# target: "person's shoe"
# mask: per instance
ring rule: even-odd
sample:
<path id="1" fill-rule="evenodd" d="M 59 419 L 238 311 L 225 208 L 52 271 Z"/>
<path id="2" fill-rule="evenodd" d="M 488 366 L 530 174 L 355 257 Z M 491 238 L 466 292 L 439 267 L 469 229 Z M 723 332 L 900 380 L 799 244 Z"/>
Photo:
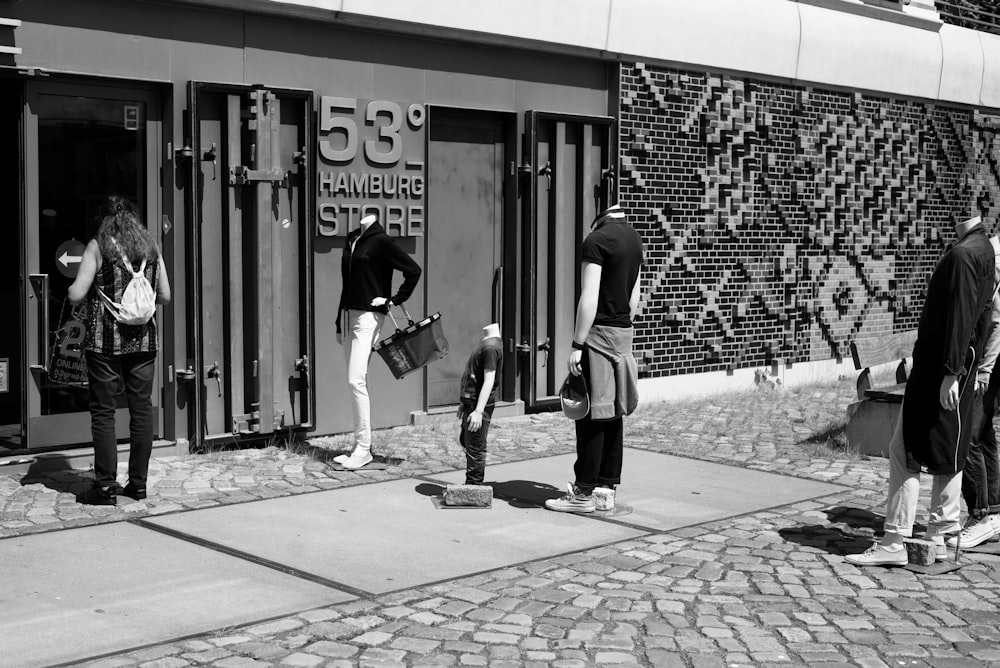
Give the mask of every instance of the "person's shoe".
<path id="1" fill-rule="evenodd" d="M 988 516 L 977 520 L 969 516 L 964 527 L 958 536 L 954 536 L 947 539 L 947 546 L 954 549 L 960 545 L 961 548 L 969 548 L 977 546 L 995 536 L 995 530 Z"/>
<path id="2" fill-rule="evenodd" d="M 135 486 L 130 482 L 122 489 L 122 495 L 129 497 L 135 500 L 142 500 L 147 498 L 147 493 L 145 488 L 139 488 Z"/>
<path id="3" fill-rule="evenodd" d="M 341 454 L 334 457 L 333 461 L 338 464 L 342 464 L 349 459 L 350 455 L 346 454 Z"/>
<path id="4" fill-rule="evenodd" d="M 1000 514 L 993 513 L 995 514 L 989 514 L 988 517 L 994 529 L 995 536 L 1000 537 Z"/>
<path id="5" fill-rule="evenodd" d="M 360 452 L 356 451 L 349 456 L 340 464 L 346 469 L 359 469 L 372 462 L 373 458 L 370 452 Z"/>
<path id="6" fill-rule="evenodd" d="M 114 486 L 102 488 L 94 484 L 91 488 L 76 497 L 76 501 L 81 504 L 90 505 L 108 505 L 112 506 L 117 505 L 115 490 Z"/>
<path id="7" fill-rule="evenodd" d="M 861 566 L 876 565 L 887 565 L 906 566 L 908 563 L 907 551 L 903 545 L 899 545 L 898 550 L 891 550 L 881 545 L 880 541 L 877 541 L 863 553 L 845 556 L 845 561 L 852 564 Z"/>
<path id="8" fill-rule="evenodd" d="M 553 511 L 562 512 L 591 513 L 595 511 L 595 504 L 592 495 L 587 495 L 580 493 L 578 488 L 576 488 L 571 484 L 567 485 L 568 493 L 557 499 L 550 499 L 545 501 L 545 507 Z"/>

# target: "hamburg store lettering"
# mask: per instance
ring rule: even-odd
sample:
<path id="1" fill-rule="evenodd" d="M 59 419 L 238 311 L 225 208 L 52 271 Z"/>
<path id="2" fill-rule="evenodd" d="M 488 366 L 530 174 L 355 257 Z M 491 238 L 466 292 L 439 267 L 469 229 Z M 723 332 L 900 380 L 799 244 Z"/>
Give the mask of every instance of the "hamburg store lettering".
<path id="1" fill-rule="evenodd" d="M 374 213 L 389 235 L 403 237 L 423 236 L 425 221 L 425 106 L 415 103 L 406 107 L 391 101 L 322 96 L 318 112 L 317 236 L 329 237 L 344 236 L 357 227 L 361 218 Z"/>

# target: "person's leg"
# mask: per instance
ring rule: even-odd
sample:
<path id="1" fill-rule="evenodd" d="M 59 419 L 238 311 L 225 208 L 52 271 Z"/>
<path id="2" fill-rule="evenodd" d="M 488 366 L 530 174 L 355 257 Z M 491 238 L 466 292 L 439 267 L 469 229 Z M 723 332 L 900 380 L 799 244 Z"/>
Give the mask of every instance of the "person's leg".
<path id="1" fill-rule="evenodd" d="M 988 510 L 987 489 L 987 483 L 982 439 L 986 425 L 984 406 L 984 398 L 978 395 L 974 397 L 971 411 L 970 426 L 972 436 L 965 462 L 964 473 L 962 477 L 961 490 L 970 518 L 977 520 L 985 516 Z"/>
<path id="2" fill-rule="evenodd" d="M 122 372 L 125 383 L 125 390 L 130 416 L 130 452 L 128 472 L 129 477 L 128 490 L 131 496 L 145 496 L 146 491 L 149 462 L 152 448 L 153 422 L 153 410 L 151 396 L 155 365 L 155 352 L 126 354 L 122 358 Z"/>
<path id="3" fill-rule="evenodd" d="M 343 461 L 344 465 L 350 464 L 352 468 L 362 466 L 372 461 L 370 452 L 372 442 L 370 408 L 370 400 L 367 384 L 367 372 L 373 345 L 379 335 L 384 316 L 373 312 L 350 310 L 348 314 L 348 332 L 345 349 L 348 383 L 351 390 L 354 424 L 354 450 L 351 456 Z"/>
<path id="4" fill-rule="evenodd" d="M 488 406 L 484 409 L 482 424 L 478 430 L 473 432 L 468 430 L 468 418 L 474 406 L 469 406 L 463 417 L 462 444 L 466 451 L 467 467 L 465 485 L 480 485 L 484 484 L 488 435 L 494 406 Z"/>
<path id="5" fill-rule="evenodd" d="M 95 456 L 94 463 L 95 478 L 93 490 L 76 497 L 82 503 L 108 505 L 115 503 L 115 483 L 117 471 L 117 443 L 115 425 L 116 396 L 119 380 L 120 365 L 118 357 L 87 351 L 86 358 L 88 373 L 88 390 L 92 437 Z"/>
<path id="6" fill-rule="evenodd" d="M 575 479 L 574 483 L 577 493 L 584 495 L 590 495 L 598 483 L 603 458 L 604 444 L 604 423 L 592 421 L 589 413 L 585 417 L 575 421 L 575 426 L 577 445 L 577 456 L 574 466 Z"/>
<path id="7" fill-rule="evenodd" d="M 1000 451 L 994 426 L 994 418 L 996 413 L 998 394 L 1000 394 L 1000 371 L 998 371 L 997 382 L 991 382 L 989 387 L 984 397 L 984 420 L 983 427 L 980 433 L 980 448 L 983 459 L 983 465 L 988 514 L 993 515 L 994 529 L 1000 533 Z"/>
<path id="8" fill-rule="evenodd" d="M 890 474 L 885 520 L 883 525 L 885 535 L 881 541 L 877 541 L 865 552 L 844 557 L 847 562 L 858 565 L 905 565 L 909 562 L 903 543 L 903 536 L 911 536 L 919 490 L 919 474 L 906 469 L 906 458 L 903 440 L 902 409 L 900 413 L 889 446 Z"/>
<path id="9" fill-rule="evenodd" d="M 614 489 L 620 484 L 623 458 L 623 421 L 621 417 L 600 423 L 603 427 L 603 446 L 601 450 L 601 459 L 597 481 L 598 486 Z"/>

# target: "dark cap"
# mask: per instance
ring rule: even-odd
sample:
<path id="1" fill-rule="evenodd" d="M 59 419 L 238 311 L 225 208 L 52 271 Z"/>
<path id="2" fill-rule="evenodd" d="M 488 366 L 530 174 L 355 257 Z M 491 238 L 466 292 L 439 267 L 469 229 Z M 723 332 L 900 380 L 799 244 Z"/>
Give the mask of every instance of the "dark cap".
<path id="1" fill-rule="evenodd" d="M 559 393 L 563 412 L 569 419 L 578 420 L 583 418 L 589 413 L 590 407 L 589 395 L 583 375 L 574 375 L 570 373 L 566 377 Z"/>

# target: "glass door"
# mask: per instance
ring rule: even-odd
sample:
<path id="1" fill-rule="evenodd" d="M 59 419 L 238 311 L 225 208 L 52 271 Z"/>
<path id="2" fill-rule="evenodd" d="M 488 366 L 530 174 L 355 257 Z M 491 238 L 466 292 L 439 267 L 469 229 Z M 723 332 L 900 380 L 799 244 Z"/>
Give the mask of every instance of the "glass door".
<path id="1" fill-rule="evenodd" d="M 25 346 L 24 374 L 26 389 L 28 445 L 31 449 L 91 442 L 87 394 L 87 378 L 83 347 L 85 327 L 82 309 L 73 309 L 66 294 L 76 275 L 86 243 L 96 232 L 96 215 L 102 199 L 111 194 L 121 195 L 135 202 L 148 221 L 158 221 L 159 193 L 153 180 L 159 125 L 151 95 L 143 91 L 79 85 L 29 84 L 26 97 L 25 132 L 25 232 L 24 236 Z M 118 438 L 128 438 L 128 414 L 121 394 L 117 416 Z M 154 408 L 159 418 L 159 399 L 154 391 Z M 159 239 L 155 226 L 149 230 Z"/>

